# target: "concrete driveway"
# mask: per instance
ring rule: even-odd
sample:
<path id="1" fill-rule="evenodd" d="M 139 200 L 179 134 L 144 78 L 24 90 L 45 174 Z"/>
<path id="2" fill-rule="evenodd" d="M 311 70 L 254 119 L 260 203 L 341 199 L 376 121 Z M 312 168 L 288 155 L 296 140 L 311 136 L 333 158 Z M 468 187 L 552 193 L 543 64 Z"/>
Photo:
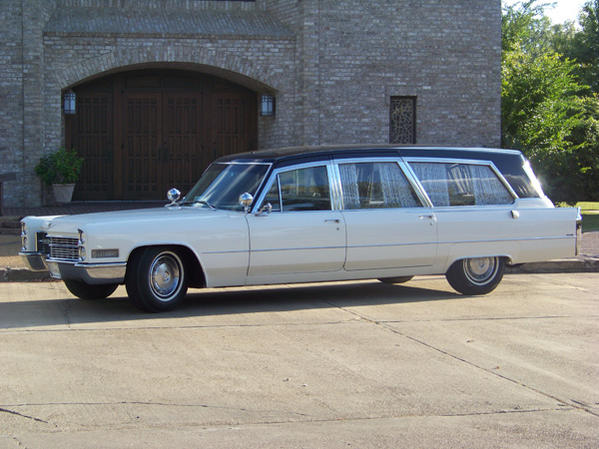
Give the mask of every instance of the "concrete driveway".
<path id="1" fill-rule="evenodd" d="M 420 277 L 404 285 L 385 285 L 376 281 L 218 290 L 192 290 L 185 305 L 172 313 L 148 316 L 129 305 L 122 287 L 108 300 L 89 302 L 74 299 L 60 283 L 3 283 L 0 287 L 0 448 L 265 448 L 321 448 L 476 447 L 594 448 L 599 447 L 599 274 L 508 275 L 492 295 L 470 298 L 455 294 L 442 277 Z"/>

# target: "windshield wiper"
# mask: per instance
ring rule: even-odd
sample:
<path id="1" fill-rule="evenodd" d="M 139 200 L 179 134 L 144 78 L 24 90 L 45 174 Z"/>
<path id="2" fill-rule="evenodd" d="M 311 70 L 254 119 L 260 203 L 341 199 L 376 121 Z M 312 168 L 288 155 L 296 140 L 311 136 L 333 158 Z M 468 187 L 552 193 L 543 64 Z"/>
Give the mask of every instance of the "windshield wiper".
<path id="1" fill-rule="evenodd" d="M 192 201 L 186 201 L 181 203 L 182 207 L 184 205 L 190 205 L 201 204 L 209 206 L 212 210 L 217 210 L 217 208 L 206 200 L 196 200 Z"/>

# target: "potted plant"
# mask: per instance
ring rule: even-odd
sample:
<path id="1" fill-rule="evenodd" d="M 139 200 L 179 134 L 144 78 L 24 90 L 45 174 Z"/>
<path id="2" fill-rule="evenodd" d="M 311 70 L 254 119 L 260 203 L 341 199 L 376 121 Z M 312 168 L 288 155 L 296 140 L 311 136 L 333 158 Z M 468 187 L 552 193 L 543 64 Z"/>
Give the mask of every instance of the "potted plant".
<path id="1" fill-rule="evenodd" d="M 70 202 L 72 197 L 75 184 L 78 181 L 83 160 L 74 149 L 68 150 L 61 147 L 58 151 L 49 154 L 42 157 L 35 168 L 35 172 L 42 180 L 46 185 L 51 185 L 57 202 L 62 203 Z"/>

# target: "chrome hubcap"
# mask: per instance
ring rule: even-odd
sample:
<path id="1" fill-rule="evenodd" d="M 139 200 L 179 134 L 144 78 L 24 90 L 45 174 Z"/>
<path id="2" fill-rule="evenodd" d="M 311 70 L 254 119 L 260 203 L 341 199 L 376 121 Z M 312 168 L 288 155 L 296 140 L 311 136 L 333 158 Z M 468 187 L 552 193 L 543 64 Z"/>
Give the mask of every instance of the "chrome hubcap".
<path id="1" fill-rule="evenodd" d="M 478 285 L 483 285 L 489 282 L 494 276 L 498 268 L 497 257 L 483 257 L 481 258 L 472 258 L 464 261 L 464 271 L 466 276 L 471 283 Z"/>
<path id="2" fill-rule="evenodd" d="M 158 255 L 154 260 L 150 269 L 150 286 L 155 296 L 162 301 L 167 301 L 177 294 L 181 286 L 181 271 L 182 264 L 180 259 L 176 254 L 169 252 L 165 252 Z"/>

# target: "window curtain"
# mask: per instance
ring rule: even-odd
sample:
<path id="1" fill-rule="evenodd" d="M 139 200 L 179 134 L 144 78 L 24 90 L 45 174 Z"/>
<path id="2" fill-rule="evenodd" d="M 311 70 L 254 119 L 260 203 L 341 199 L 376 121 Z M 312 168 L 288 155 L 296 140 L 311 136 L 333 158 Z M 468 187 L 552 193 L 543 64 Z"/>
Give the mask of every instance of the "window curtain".
<path id="1" fill-rule="evenodd" d="M 434 206 L 450 206 L 446 169 L 445 164 L 435 163 L 412 163 L 411 166 L 417 176 L 420 180 L 423 186 Z"/>
<path id="2" fill-rule="evenodd" d="M 354 164 L 341 164 L 339 166 L 342 188 L 344 209 L 360 209 L 360 201 L 358 187 L 358 177 L 357 166 Z"/>
<path id="3" fill-rule="evenodd" d="M 385 207 L 417 207 L 417 204 L 412 193 L 411 187 L 399 167 L 393 163 L 384 163 L 380 164 L 374 164 L 379 173 L 379 178 L 381 182 Z"/>
<path id="4" fill-rule="evenodd" d="M 479 205 L 502 204 L 507 204 L 512 203 L 513 199 L 509 192 L 488 166 L 472 165 L 468 168 L 470 168 L 475 200 L 475 204 Z"/>

